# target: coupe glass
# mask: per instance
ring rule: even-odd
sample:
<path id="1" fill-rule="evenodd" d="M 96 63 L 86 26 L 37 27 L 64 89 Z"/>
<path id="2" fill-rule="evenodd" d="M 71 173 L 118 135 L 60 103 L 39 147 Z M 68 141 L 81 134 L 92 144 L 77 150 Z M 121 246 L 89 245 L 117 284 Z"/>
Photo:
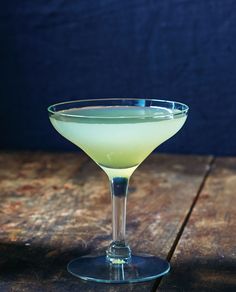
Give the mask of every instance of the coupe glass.
<path id="1" fill-rule="evenodd" d="M 112 197 L 112 241 L 108 247 L 105 255 L 91 256 L 85 256 L 72 260 L 67 267 L 70 273 L 84 280 L 107 283 L 130 283 L 148 281 L 162 276 L 170 270 L 170 264 L 165 260 L 152 255 L 133 254 L 125 236 L 126 220 L 126 203 L 129 179 L 131 175 L 144 159 L 158 146 L 180 130 L 187 118 L 188 106 L 178 102 L 153 99 L 121 98 L 107 98 L 103 99 L 79 100 L 60 103 L 49 106 L 48 110 L 51 123 L 60 134 L 79 147 L 93 159 L 105 172 L 109 178 Z"/>

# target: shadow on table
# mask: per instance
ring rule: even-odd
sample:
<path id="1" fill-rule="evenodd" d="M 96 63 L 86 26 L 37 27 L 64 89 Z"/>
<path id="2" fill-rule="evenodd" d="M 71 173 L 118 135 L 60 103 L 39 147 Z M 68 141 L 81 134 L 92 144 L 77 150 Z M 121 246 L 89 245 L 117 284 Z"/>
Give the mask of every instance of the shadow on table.
<path id="1" fill-rule="evenodd" d="M 133 285 L 113 285 L 99 284 L 84 282 L 72 276 L 67 272 L 66 267 L 67 263 L 72 259 L 89 253 L 91 249 L 82 247 L 61 250 L 53 247 L 36 245 L 35 244 L 29 245 L 22 243 L 0 243 L 0 276 L 1 280 L 0 287 L 0 291 L 10 291 L 14 285 L 14 291 L 111 291 L 149 291 L 153 291 L 152 289 L 154 282 L 144 283 Z M 171 271 L 161 283 L 161 288 L 156 290 L 169 292 L 176 291 L 235 291 L 236 285 L 235 275 L 236 263 L 234 260 L 225 258 L 217 259 L 206 258 L 204 259 L 194 259 L 177 265 L 173 265 Z"/>
<path id="2" fill-rule="evenodd" d="M 14 291 L 58 291 L 56 292 L 65 291 L 115 291 L 119 292 L 126 291 L 151 291 L 154 282 L 144 283 L 132 285 L 115 285 L 99 284 L 90 282 L 86 282 L 74 277 L 67 272 L 66 267 L 69 261 L 74 258 L 88 254 L 91 250 L 78 247 L 79 248 L 66 249 L 62 250 L 47 246 L 42 246 L 34 244 L 30 245 L 18 243 L 0 243 L 0 291 L 12 291 L 14 286 Z"/>
<path id="3" fill-rule="evenodd" d="M 180 291 L 222 291 L 226 292 L 229 291 L 236 291 L 236 279 L 235 275 L 236 269 L 236 261 L 232 259 L 228 258 L 213 259 L 211 258 L 199 259 L 194 259 L 190 261 L 183 261 L 177 265 L 173 265 L 170 272 L 163 281 L 160 286 L 161 288 L 156 291 L 167 291 L 165 292 Z"/>

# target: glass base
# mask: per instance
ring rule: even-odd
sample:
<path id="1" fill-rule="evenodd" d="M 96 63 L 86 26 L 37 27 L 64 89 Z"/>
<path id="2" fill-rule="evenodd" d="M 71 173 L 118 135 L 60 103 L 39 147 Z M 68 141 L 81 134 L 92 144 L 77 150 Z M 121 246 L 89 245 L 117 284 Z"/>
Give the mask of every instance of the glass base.
<path id="1" fill-rule="evenodd" d="M 73 275 L 87 281 L 91 281 L 103 283 L 132 283 L 143 282 L 151 280 L 162 276 L 166 274 L 170 270 L 170 266 L 168 262 L 160 258 L 153 256 L 139 255 L 132 255 L 130 263 L 122 264 L 112 264 L 107 261 L 106 256 L 100 256 L 94 257 L 90 256 L 86 256 L 75 259 L 70 262 L 67 267 L 68 271 Z"/>

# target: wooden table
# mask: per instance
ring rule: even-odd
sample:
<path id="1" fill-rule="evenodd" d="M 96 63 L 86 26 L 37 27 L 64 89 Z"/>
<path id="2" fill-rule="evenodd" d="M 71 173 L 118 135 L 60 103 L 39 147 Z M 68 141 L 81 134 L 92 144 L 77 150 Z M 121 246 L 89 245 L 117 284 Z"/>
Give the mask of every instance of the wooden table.
<path id="1" fill-rule="evenodd" d="M 0 152 L 0 291 L 149 291 L 236 291 L 236 209 L 236 158 L 216 158 L 209 156 L 199 156 L 151 155 L 136 171 L 131 180 L 128 201 L 127 228 L 127 237 L 134 252 L 143 251 L 166 258 L 171 262 L 172 269 L 167 276 L 156 281 L 132 285 L 111 285 L 86 283 L 70 275 L 66 270 L 66 264 L 70 259 L 96 251 L 104 251 L 111 238 L 111 211 L 107 177 L 90 159 L 79 153 L 32 153 L 28 152 L 14 153 Z"/>

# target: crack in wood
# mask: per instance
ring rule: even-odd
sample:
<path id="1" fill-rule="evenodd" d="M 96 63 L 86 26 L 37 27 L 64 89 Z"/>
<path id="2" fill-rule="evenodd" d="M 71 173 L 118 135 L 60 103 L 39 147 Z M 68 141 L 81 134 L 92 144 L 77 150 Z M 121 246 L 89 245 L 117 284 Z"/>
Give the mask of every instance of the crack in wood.
<path id="1" fill-rule="evenodd" d="M 185 218 L 179 231 L 167 256 L 167 261 L 168 259 L 169 263 L 175 251 L 181 237 L 187 224 L 195 206 L 196 206 L 197 202 L 202 191 L 210 174 L 215 161 L 216 160 L 215 157 L 211 156 L 210 159 L 209 163 L 207 166 L 206 171 L 198 190 L 190 208 Z M 156 292 L 163 278 L 162 276 L 161 278 L 159 278 L 155 281 L 151 290 L 151 292 Z"/>

